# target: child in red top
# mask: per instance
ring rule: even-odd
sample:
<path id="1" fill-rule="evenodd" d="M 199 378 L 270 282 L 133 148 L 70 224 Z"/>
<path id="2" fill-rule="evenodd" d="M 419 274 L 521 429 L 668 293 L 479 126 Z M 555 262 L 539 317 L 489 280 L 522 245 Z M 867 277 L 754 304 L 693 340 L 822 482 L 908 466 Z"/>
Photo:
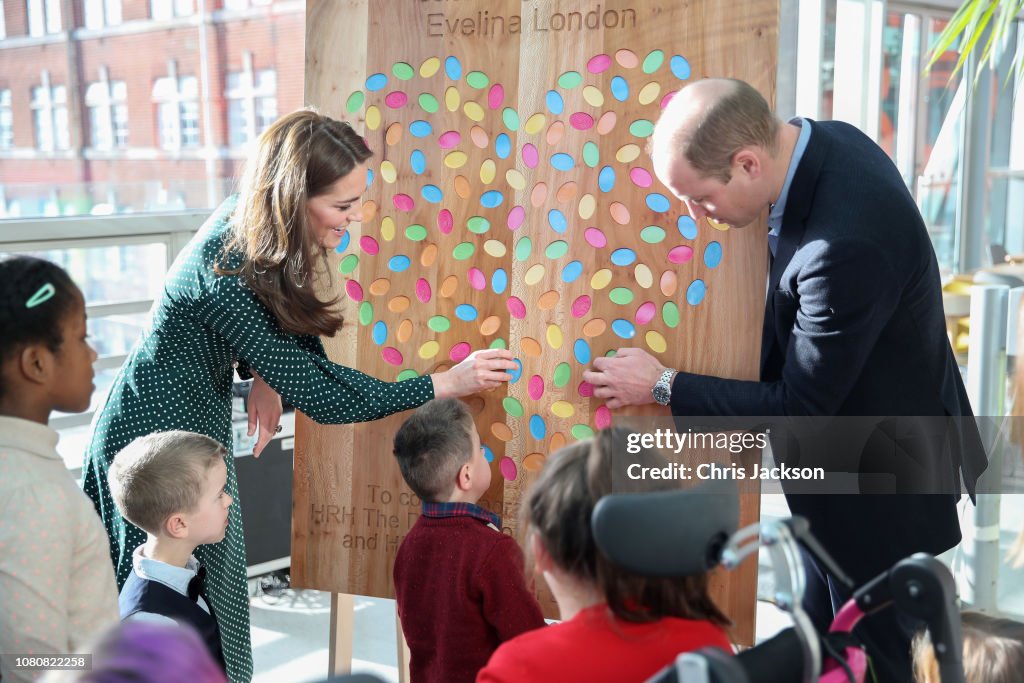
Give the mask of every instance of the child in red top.
<path id="1" fill-rule="evenodd" d="M 658 468 L 666 463 L 649 450 L 626 456 L 625 440 L 616 431 L 604 431 L 593 439 L 572 444 L 550 457 L 522 506 L 529 546 L 537 571 L 541 571 L 559 606 L 562 622 L 518 637 L 500 647 L 477 677 L 477 683 L 508 683 L 550 681 L 585 681 L 589 683 L 628 683 L 644 681 L 683 652 L 713 645 L 732 652 L 725 630 L 728 620 L 710 599 L 707 589 L 707 575 L 671 579 L 638 577 L 615 566 L 597 550 L 590 526 L 592 510 L 600 498 L 611 493 L 642 492 L 675 487 L 670 480 L 629 480 L 623 476 L 631 462 Z M 685 520 L 652 520 L 650 524 L 685 523 Z"/>
<path id="2" fill-rule="evenodd" d="M 471 414 L 463 403 L 454 398 L 430 401 L 415 411 L 397 432 L 393 448 L 405 481 L 422 502 L 422 514 L 403 541 L 395 558 L 394 577 L 399 618 L 411 653 L 410 668 L 412 683 L 471 683 L 496 648 L 504 641 L 545 624 L 539 608 L 524 579 L 522 554 L 515 540 L 500 532 L 500 518 L 476 504 L 490 486 L 491 476 Z"/>

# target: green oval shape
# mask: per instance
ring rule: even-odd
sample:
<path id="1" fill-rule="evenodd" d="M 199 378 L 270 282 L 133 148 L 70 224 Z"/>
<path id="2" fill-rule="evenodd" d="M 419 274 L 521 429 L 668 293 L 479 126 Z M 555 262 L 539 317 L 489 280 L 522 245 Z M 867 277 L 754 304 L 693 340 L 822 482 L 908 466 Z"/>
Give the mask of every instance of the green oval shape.
<path id="1" fill-rule="evenodd" d="M 472 257 L 475 252 L 475 245 L 469 242 L 462 242 L 455 247 L 452 252 L 453 256 L 456 260 L 466 260 Z"/>
<path id="2" fill-rule="evenodd" d="M 478 89 L 484 89 L 489 83 L 489 78 L 483 72 L 477 71 L 472 71 L 467 74 L 466 79 L 468 85 L 473 88 Z"/>
<path id="3" fill-rule="evenodd" d="M 358 316 L 360 324 L 364 326 L 369 325 L 373 320 L 373 308 L 369 301 L 365 301 L 360 304 Z"/>
<path id="4" fill-rule="evenodd" d="M 398 62 L 393 65 L 392 72 L 395 77 L 403 81 L 411 79 L 415 73 L 413 67 L 406 63 L 402 62 Z"/>
<path id="5" fill-rule="evenodd" d="M 613 357 L 617 354 L 617 350 L 613 349 L 608 351 L 604 354 L 605 356 L 606 357 Z"/>
<path id="6" fill-rule="evenodd" d="M 442 333 L 450 329 L 451 325 L 450 321 L 446 316 L 437 315 L 430 318 L 427 323 L 428 328 L 435 332 Z"/>
<path id="7" fill-rule="evenodd" d="M 663 241 L 666 236 L 665 230 L 658 226 L 652 225 L 641 229 L 640 236 L 643 241 L 649 244 L 657 244 Z"/>
<path id="8" fill-rule="evenodd" d="M 549 244 L 546 249 L 545 254 L 549 259 L 557 259 L 563 256 L 568 252 L 569 246 L 566 241 L 558 240 Z"/>
<path id="9" fill-rule="evenodd" d="M 669 328 L 675 328 L 679 325 L 680 319 L 680 314 L 678 306 L 673 301 L 666 301 L 662 308 L 662 319 Z"/>
<path id="10" fill-rule="evenodd" d="M 339 272 L 346 275 L 352 273 L 359 264 L 359 257 L 355 254 L 349 254 L 343 258 L 339 266 Z"/>
<path id="11" fill-rule="evenodd" d="M 348 98 L 346 102 L 346 109 L 348 113 L 354 113 L 362 107 L 364 103 L 365 97 L 363 91 L 353 91 Z"/>
<path id="12" fill-rule="evenodd" d="M 630 289 L 622 287 L 618 287 L 612 289 L 609 293 L 609 297 L 612 302 L 619 305 L 626 305 L 632 302 L 634 298 L 634 294 Z"/>
<path id="13" fill-rule="evenodd" d="M 420 107 L 425 111 L 432 114 L 439 112 L 439 103 L 435 96 L 428 93 L 423 93 L 419 96 L 418 100 Z"/>
<path id="14" fill-rule="evenodd" d="M 427 231 L 424 226 L 417 224 L 413 224 L 406 228 L 405 234 L 408 239 L 412 241 L 423 241 L 427 236 Z"/>
<path id="15" fill-rule="evenodd" d="M 505 126 L 511 131 L 518 131 L 520 124 L 520 118 L 516 110 L 509 107 L 505 107 L 502 112 L 502 120 Z"/>
<path id="16" fill-rule="evenodd" d="M 490 227 L 490 223 L 486 218 L 479 216 L 472 216 L 467 221 L 467 227 L 469 231 L 475 234 L 482 234 L 487 232 Z"/>
<path id="17" fill-rule="evenodd" d="M 415 370 L 411 369 L 402 370 L 397 376 L 395 380 L 400 382 L 406 380 L 415 378 L 419 376 Z"/>
<path id="18" fill-rule="evenodd" d="M 589 141 L 584 144 L 582 154 L 584 162 L 589 168 L 595 168 L 599 162 L 599 149 L 595 142 Z"/>
<path id="19" fill-rule="evenodd" d="M 651 121 L 643 119 L 638 119 L 630 124 L 629 128 L 629 132 L 636 137 L 645 138 L 651 135 L 654 127 Z"/>
<path id="20" fill-rule="evenodd" d="M 502 405 L 505 411 L 509 416 L 518 418 L 523 416 L 525 411 L 521 403 L 515 397 L 507 396 L 502 401 Z"/>
<path id="21" fill-rule="evenodd" d="M 555 386 L 559 388 L 565 387 L 569 382 L 571 378 L 571 368 L 569 364 L 565 362 L 558 365 L 555 369 L 553 379 Z"/>
<path id="22" fill-rule="evenodd" d="M 532 240 L 528 237 L 523 237 L 515 244 L 515 258 L 519 261 L 524 261 L 528 259 L 532 251 Z"/>
<path id="23" fill-rule="evenodd" d="M 504 339 L 499 337 L 492 341 L 488 348 L 492 349 L 507 349 L 507 344 Z"/>
<path id="24" fill-rule="evenodd" d="M 583 424 L 576 424 L 570 430 L 573 437 L 577 440 L 582 440 L 594 437 L 594 431 L 590 426 Z"/>
<path id="25" fill-rule="evenodd" d="M 559 86 L 565 89 L 571 89 L 577 87 L 582 81 L 582 76 L 577 71 L 568 71 L 559 76 L 558 81 L 557 80 Z"/>
<path id="26" fill-rule="evenodd" d="M 654 50 L 645 58 L 642 64 L 643 73 L 650 74 L 659 69 L 662 65 L 664 61 L 664 52 L 661 50 Z"/>

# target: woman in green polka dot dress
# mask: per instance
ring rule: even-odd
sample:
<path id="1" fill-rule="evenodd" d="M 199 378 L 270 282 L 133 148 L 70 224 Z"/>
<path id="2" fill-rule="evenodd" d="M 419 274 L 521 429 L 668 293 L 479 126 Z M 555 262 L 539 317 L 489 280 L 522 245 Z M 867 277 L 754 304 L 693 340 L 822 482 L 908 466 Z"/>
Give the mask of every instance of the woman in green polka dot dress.
<path id="1" fill-rule="evenodd" d="M 280 415 L 280 396 L 320 423 L 348 423 L 372 420 L 418 406 L 434 397 L 461 396 L 498 386 L 515 366 L 506 350 L 479 351 L 449 371 L 396 383 L 382 381 L 328 360 L 318 336 L 335 334 L 343 325 L 335 301 L 321 301 L 314 293 L 316 277 L 327 272 L 325 256 L 338 245 L 349 222 L 361 220 L 361 195 L 367 184 L 368 147 L 349 125 L 304 109 L 281 118 L 260 137 L 255 157 L 248 162 L 239 195 L 223 202 L 173 264 L 153 313 L 151 328 L 142 335 L 115 381 L 96 423 L 84 468 L 84 487 L 106 525 L 119 586 L 132 570 L 132 551 L 145 541 L 146 534 L 121 518 L 110 498 L 106 474 L 113 456 L 133 439 L 152 432 L 180 429 L 206 434 L 232 449 L 231 388 L 235 366 L 243 378 L 253 377 L 250 422 L 259 422 L 260 449 L 274 432 Z M 228 534 L 222 542 L 198 548 L 195 554 L 207 571 L 207 590 L 217 614 L 229 678 L 235 683 L 251 680 L 252 672 L 245 556 L 240 507 L 231 506 Z M 228 459 L 228 491 L 241 504 L 233 463 Z"/>

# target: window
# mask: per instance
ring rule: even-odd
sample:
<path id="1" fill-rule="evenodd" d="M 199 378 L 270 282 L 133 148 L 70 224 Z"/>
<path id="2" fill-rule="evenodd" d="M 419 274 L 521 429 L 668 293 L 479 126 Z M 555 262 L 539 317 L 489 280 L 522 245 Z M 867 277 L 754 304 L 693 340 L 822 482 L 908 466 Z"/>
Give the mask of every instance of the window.
<path id="1" fill-rule="evenodd" d="M 198 147 L 200 143 L 199 124 L 198 81 L 196 76 L 177 77 L 172 75 L 155 80 L 153 91 L 153 99 L 157 107 L 157 121 L 160 145 L 163 149 L 172 150 Z"/>
<path id="2" fill-rule="evenodd" d="M 4 8 L 4 4 L 3 0 L 0 0 L 0 39 L 6 38 L 5 13 Z"/>
<path id="3" fill-rule="evenodd" d="M 261 6 L 267 6 L 272 4 L 272 0 L 225 0 L 224 5 L 224 9 L 237 11 L 244 10 L 250 7 Z"/>
<path id="4" fill-rule="evenodd" d="M 107 26 L 112 26 L 121 24 L 122 20 L 122 15 L 121 0 L 84 0 L 85 26 L 90 29 L 98 29 Z"/>
<path id="5" fill-rule="evenodd" d="M 37 37 L 61 32 L 61 23 L 60 8 L 61 0 L 27 0 L 29 27 L 29 35 Z"/>
<path id="6" fill-rule="evenodd" d="M 94 149 L 104 149 L 123 148 L 128 146 L 128 113 L 126 101 L 127 91 L 125 81 L 109 81 L 107 69 L 102 67 L 100 73 L 101 80 L 88 85 L 85 98 L 89 114 L 90 146 Z"/>
<path id="7" fill-rule="evenodd" d="M 48 72 L 44 71 L 42 75 L 42 85 L 33 88 L 31 104 L 35 126 L 36 146 L 39 150 L 49 151 L 70 149 L 70 140 L 66 86 L 50 86 Z"/>
<path id="8" fill-rule="evenodd" d="M 2 89 L 0 92 L 0 149 L 9 149 L 13 147 L 13 115 L 11 93 L 11 89 Z"/>
<path id="9" fill-rule="evenodd" d="M 194 0 L 151 0 L 150 4 L 151 18 L 157 20 L 165 20 L 177 17 L 184 17 L 194 15 L 195 7 Z"/>
<path id="10" fill-rule="evenodd" d="M 228 102 L 229 146 L 234 147 L 243 146 L 261 133 L 277 118 L 276 71 L 272 69 L 253 71 L 251 53 L 245 52 L 243 59 L 243 71 L 228 73 L 226 96 Z"/>

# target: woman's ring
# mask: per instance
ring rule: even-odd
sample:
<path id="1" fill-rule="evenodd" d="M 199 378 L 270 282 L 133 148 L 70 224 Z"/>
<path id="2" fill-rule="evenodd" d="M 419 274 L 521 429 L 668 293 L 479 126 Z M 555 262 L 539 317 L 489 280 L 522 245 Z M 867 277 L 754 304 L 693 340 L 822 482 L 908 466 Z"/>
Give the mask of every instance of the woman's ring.
<path id="1" fill-rule="evenodd" d="M 275 429 L 275 433 L 279 433 L 281 432 L 283 428 L 282 425 L 279 424 Z"/>

